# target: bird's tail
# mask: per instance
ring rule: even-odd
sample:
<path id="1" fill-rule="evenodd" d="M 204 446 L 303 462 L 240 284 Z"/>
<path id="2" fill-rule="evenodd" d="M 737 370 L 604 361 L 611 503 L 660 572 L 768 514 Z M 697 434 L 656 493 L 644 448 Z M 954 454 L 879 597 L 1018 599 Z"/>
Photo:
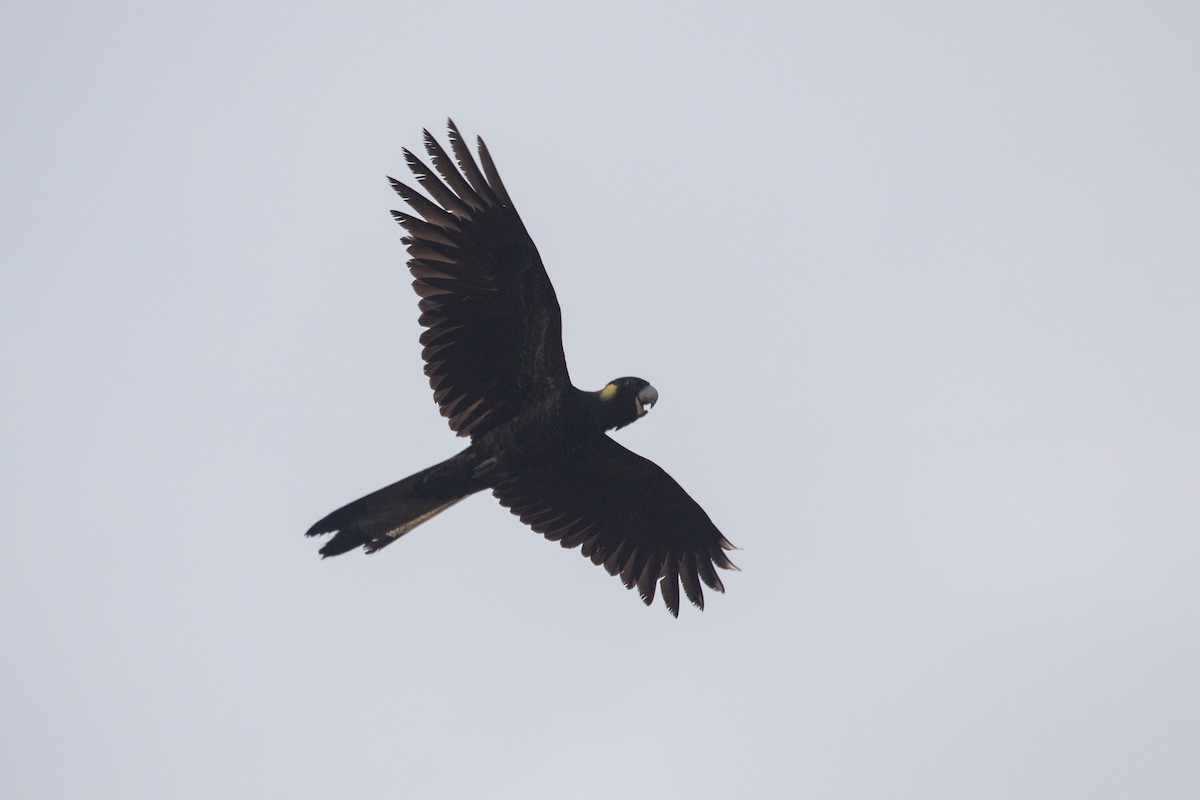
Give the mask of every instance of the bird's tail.
<path id="1" fill-rule="evenodd" d="M 375 552 L 450 507 L 483 488 L 460 465 L 460 457 L 455 457 L 372 493 L 329 514 L 310 528 L 305 535 L 313 536 L 336 532 L 335 536 L 320 549 L 321 556 L 336 556 L 361 546 L 369 553 Z"/>

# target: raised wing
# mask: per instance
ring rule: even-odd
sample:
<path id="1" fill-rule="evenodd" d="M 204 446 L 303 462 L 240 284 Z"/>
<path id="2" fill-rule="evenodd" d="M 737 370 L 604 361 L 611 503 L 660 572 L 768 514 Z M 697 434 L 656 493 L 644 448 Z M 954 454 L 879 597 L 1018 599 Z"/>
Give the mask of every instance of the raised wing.
<path id="1" fill-rule="evenodd" d="M 418 216 L 398 211 L 391 212 L 404 228 L 414 289 L 420 297 L 420 324 L 428 329 L 420 337 L 426 373 L 443 416 L 458 435 L 477 437 L 516 415 L 530 399 L 571 385 L 562 348 L 560 306 L 535 246 L 512 203 L 482 139 L 477 140 L 482 171 L 452 120 L 447 123 L 454 161 L 427 130 L 423 139 L 434 171 L 408 150 L 404 150 L 408 166 L 433 201 L 393 178 L 390 183 Z"/>
<path id="2" fill-rule="evenodd" d="M 492 493 L 530 528 L 567 548 L 581 547 L 582 554 L 621 579 L 627 589 L 636 586 L 645 604 L 652 604 L 658 584 L 671 615 L 679 616 L 679 583 L 692 603 L 703 610 L 704 604 L 701 581 L 719 592 L 725 589 L 713 566 L 737 570 L 723 552 L 733 548 L 702 509 L 663 469 L 606 437 L 565 453 L 561 459 L 497 485 Z"/>

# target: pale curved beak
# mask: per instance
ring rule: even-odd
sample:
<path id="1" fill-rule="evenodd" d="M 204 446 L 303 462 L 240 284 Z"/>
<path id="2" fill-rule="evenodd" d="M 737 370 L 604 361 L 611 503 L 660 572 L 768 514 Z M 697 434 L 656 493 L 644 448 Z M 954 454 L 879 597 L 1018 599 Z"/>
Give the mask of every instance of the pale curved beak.
<path id="1" fill-rule="evenodd" d="M 646 407 L 652 407 L 658 400 L 658 391 L 652 386 L 648 385 L 640 390 L 637 396 L 637 411 L 638 417 L 644 416 L 647 412 Z"/>

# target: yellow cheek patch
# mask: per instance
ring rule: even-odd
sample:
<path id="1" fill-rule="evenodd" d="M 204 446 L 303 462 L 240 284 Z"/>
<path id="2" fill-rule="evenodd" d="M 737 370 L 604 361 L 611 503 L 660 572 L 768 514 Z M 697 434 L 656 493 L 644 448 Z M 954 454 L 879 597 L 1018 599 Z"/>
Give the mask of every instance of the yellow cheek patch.
<path id="1" fill-rule="evenodd" d="M 612 383 L 609 383 L 603 388 L 599 394 L 599 398 L 606 401 L 612 399 L 616 396 L 618 389 L 616 385 Z"/>

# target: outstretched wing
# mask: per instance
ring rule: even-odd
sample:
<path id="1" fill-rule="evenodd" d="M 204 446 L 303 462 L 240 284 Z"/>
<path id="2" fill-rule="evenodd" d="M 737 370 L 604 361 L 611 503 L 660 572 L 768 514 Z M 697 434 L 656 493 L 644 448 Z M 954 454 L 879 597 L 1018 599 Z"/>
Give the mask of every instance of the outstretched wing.
<path id="1" fill-rule="evenodd" d="M 725 591 L 713 566 L 736 570 L 723 551 L 734 549 L 698 504 L 663 469 L 605 436 L 567 452 L 558 460 L 497 484 L 492 493 L 530 528 L 567 548 L 581 547 L 582 554 L 614 575 L 619 575 L 627 589 L 636 586 L 645 604 L 652 604 L 658 583 L 666 606 L 675 617 L 679 614 L 679 583 L 692 603 L 703 610 L 704 603 L 701 582 L 718 591 Z"/>
<path id="2" fill-rule="evenodd" d="M 571 385 L 562 348 L 560 307 L 538 253 L 508 195 L 482 139 L 477 140 L 482 171 L 452 121 L 447 122 L 454 161 L 426 129 L 423 140 L 434 170 L 406 149 L 406 163 L 433 201 L 393 178 L 390 183 L 418 216 L 398 211 L 391 212 L 404 228 L 414 289 L 419 296 L 420 324 L 428 329 L 420 336 L 426 373 L 443 416 L 458 435 L 477 437 L 516 415 L 530 399 Z"/>

